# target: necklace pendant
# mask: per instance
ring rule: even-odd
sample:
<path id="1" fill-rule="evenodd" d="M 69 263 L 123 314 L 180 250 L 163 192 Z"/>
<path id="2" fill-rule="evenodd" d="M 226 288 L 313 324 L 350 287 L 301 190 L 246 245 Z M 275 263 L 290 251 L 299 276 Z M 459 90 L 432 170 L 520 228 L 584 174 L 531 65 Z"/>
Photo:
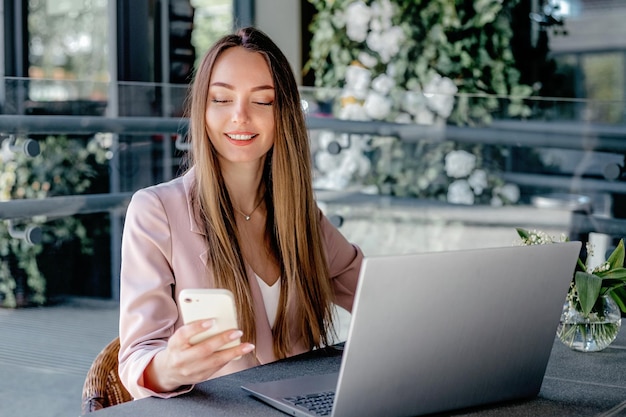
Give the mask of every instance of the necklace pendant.
<path id="1" fill-rule="evenodd" d="M 251 217 L 248 215 L 244 215 L 245 220 L 248 221 L 249 221 Z"/>

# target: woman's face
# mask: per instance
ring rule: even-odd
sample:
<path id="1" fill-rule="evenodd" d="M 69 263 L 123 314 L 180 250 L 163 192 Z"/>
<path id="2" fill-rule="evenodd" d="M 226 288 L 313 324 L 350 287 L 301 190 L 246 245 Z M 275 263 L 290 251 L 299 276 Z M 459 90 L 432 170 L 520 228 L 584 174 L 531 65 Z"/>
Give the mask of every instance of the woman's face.
<path id="1" fill-rule="evenodd" d="M 205 118 L 209 137 L 222 162 L 238 163 L 261 161 L 274 144 L 275 123 L 273 109 L 275 94 L 273 80 L 266 60 L 260 53 L 247 51 L 242 47 L 233 47 L 224 51 L 215 62 L 210 81 Z"/>

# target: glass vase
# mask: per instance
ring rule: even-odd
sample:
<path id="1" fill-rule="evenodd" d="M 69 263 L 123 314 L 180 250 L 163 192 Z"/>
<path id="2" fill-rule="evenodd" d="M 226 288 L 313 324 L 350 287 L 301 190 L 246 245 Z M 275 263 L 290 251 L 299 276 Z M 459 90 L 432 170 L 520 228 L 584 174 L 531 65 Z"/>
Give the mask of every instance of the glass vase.
<path id="1" fill-rule="evenodd" d="M 587 317 L 580 311 L 579 304 L 570 296 L 564 304 L 560 322 L 557 329 L 557 336 L 565 345 L 574 350 L 584 352 L 595 352 L 603 350 L 611 344 L 616 338 L 621 326 L 621 312 L 616 302 L 612 299 L 610 295 L 606 294 L 598 298 L 596 304 Z"/>

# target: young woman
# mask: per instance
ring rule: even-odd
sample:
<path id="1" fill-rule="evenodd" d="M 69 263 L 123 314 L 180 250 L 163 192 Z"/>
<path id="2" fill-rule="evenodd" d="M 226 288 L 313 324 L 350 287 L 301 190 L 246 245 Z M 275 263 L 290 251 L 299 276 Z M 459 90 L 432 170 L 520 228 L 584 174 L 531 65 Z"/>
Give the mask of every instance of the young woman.
<path id="1" fill-rule="evenodd" d="M 169 397 L 189 391 L 195 383 L 304 352 L 332 342 L 334 303 L 350 311 L 363 255 L 359 248 L 347 241 L 331 224 L 316 205 L 312 188 L 311 158 L 305 121 L 296 82 L 287 59 L 270 38 L 256 28 L 245 28 L 218 41 L 205 55 L 196 73 L 190 94 L 190 167 L 182 177 L 137 191 L 128 207 L 123 234 L 120 313 L 120 377 L 134 399 L 149 396 Z M 212 320 L 183 324 L 177 300 L 180 291 L 186 288 L 225 288 L 234 292 L 240 328 L 226 331 L 195 345 L 189 343 L 190 337 L 211 327 Z M 218 349 L 238 337 L 243 341 L 240 345 L 222 350 Z"/>

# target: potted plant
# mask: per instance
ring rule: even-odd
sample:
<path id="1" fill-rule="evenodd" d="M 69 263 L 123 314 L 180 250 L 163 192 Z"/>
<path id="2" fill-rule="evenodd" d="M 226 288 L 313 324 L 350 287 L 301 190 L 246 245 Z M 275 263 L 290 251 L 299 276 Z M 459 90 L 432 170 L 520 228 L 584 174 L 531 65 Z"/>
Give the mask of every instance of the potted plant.
<path id="1" fill-rule="evenodd" d="M 616 337 L 621 326 L 621 314 L 626 312 L 626 270 L 624 266 L 625 248 L 622 238 L 616 247 L 605 261 L 595 266 L 590 266 L 589 261 L 594 250 L 594 246 L 587 242 L 586 249 L 588 255 L 584 260 L 579 257 L 574 275 L 563 307 L 563 311 L 557 333 L 560 340 L 571 348 L 580 351 L 598 351 L 608 347 Z M 541 231 L 518 228 L 516 230 L 524 245 L 536 245 L 547 244 L 568 240 L 564 235 L 557 239 Z"/>

